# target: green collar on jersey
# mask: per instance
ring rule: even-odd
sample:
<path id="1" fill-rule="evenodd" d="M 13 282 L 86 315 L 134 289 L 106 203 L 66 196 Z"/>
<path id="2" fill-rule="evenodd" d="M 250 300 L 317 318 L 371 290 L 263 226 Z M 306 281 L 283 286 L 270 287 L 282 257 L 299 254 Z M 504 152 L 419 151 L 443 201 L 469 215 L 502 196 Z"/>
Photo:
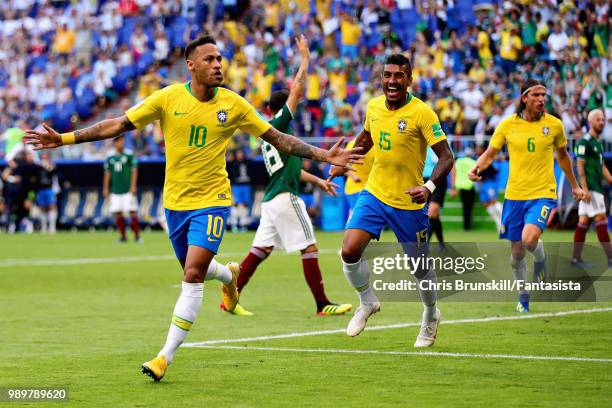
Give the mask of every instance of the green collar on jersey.
<path id="1" fill-rule="evenodd" d="M 413 97 L 413 96 L 409 91 L 407 97 L 406 101 L 402 107 L 403 107 L 410 103 Z"/>
<path id="2" fill-rule="evenodd" d="M 408 91 L 407 98 L 404 104 L 395 110 L 397 110 L 403 108 L 405 106 L 410 103 L 413 98 L 413 95 L 409 92 Z M 385 101 L 385 108 L 386 106 L 388 110 L 389 109 L 387 105 L 386 100 Z"/>
<path id="3" fill-rule="evenodd" d="M 189 81 L 185 83 L 185 87 L 189 93 L 191 95 L 199 101 L 199 99 L 192 93 L 191 88 L 191 81 Z M 211 100 L 217 95 L 218 91 L 218 87 L 215 87 L 213 97 L 212 96 Z"/>

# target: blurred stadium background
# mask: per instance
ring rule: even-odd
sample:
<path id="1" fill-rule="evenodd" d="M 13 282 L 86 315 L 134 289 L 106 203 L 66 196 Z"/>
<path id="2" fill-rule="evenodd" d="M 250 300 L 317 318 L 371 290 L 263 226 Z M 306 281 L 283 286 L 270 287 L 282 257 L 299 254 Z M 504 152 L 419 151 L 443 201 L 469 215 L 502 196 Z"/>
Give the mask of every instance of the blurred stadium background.
<path id="1" fill-rule="evenodd" d="M 612 161 L 612 88 L 610 66 L 610 6 L 606 0 L 512 2 L 473 0 L 418 1 L 404 0 L 345 0 L 248 1 L 240 0 L 208 1 L 183 0 L 69 1 L 2 0 L 0 28 L 0 169 L 12 160 L 27 167 L 21 157 L 23 129 L 39 127 L 44 121 L 63 133 L 121 113 L 162 86 L 188 79 L 181 50 L 204 29 L 214 34 L 224 58 L 225 85 L 243 96 L 261 111 L 272 92 L 289 86 L 298 64 L 292 38 L 303 32 L 310 40 L 311 62 L 305 99 L 294 120 L 294 133 L 324 147 L 342 136 L 352 137 L 361 129 L 367 101 L 379 92 L 380 63 L 388 53 L 405 52 L 413 63 L 413 93 L 433 106 L 457 156 L 473 156 L 475 144 L 484 144 L 498 122 L 514 110 L 521 81 L 528 76 L 546 81 L 549 91 L 547 110 L 562 119 L 572 146 L 586 131 L 586 114 L 593 108 L 604 108 L 608 122 L 604 134 L 607 161 Z M 59 197 L 59 228 L 104 228 L 113 225 L 106 200 L 102 196 L 102 163 L 113 147 L 111 141 L 55 149 L 51 154 L 59 169 L 55 190 Z M 142 225 L 158 228 L 163 180 L 164 140 L 158 125 L 126 134 L 126 146 L 137 155 L 141 169 L 138 182 L 139 213 Z M 249 135 L 236 134 L 227 155 L 232 183 L 252 185 L 249 219 L 244 226 L 256 227 L 262 190 L 267 180 L 258 141 Z M 342 198 L 324 197 L 307 184 L 302 191 L 318 226 L 325 230 L 342 230 L 348 207 Z M 35 176 L 18 188 L 28 190 L 27 208 L 34 223 L 17 229 L 38 229 L 35 197 L 38 188 Z M 461 228 L 461 202 L 451 197 L 442 216 L 445 226 Z M 561 193 L 559 225 L 572 227 L 572 200 Z M 495 228 L 483 208 L 475 205 L 473 228 Z M 499 155 L 497 183 L 502 192 L 507 178 L 506 157 Z M 10 209 L 1 204 L 0 229 L 7 230 L 10 223 Z M 317 164 L 305 163 L 315 174 L 324 175 L 327 169 Z M 246 152 L 245 163 L 235 163 L 235 150 Z"/>

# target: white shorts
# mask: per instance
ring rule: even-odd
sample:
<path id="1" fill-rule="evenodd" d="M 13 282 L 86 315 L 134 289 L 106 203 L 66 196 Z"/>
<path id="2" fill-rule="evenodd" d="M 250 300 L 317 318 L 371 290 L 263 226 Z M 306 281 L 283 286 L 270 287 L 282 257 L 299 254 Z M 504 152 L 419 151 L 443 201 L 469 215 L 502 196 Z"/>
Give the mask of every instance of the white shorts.
<path id="1" fill-rule="evenodd" d="M 312 223 L 308 214 L 303 200 L 299 197 L 287 192 L 278 195 L 269 201 L 261 203 L 261 215 L 260 222 L 252 245 L 256 247 L 272 247 L 283 249 L 288 252 L 292 252 L 302 250 L 311 245 L 316 243 Z"/>
<path id="2" fill-rule="evenodd" d="M 138 204 L 135 195 L 131 193 L 119 194 L 115 194 L 111 193 L 110 196 L 109 212 L 114 213 L 137 212 L 138 208 Z"/>
<path id="3" fill-rule="evenodd" d="M 605 201 L 603 194 L 593 191 L 591 193 L 591 199 L 589 203 L 582 201 L 579 202 L 579 207 L 578 212 L 579 216 L 588 216 L 590 219 L 600 214 L 606 214 Z"/>

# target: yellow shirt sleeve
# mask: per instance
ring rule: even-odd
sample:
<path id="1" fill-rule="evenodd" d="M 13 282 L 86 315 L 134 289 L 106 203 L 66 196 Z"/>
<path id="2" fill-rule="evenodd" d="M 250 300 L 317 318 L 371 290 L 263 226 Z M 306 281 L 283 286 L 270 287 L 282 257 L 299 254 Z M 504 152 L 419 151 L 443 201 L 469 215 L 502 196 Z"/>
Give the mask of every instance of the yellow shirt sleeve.
<path id="1" fill-rule="evenodd" d="M 422 133 L 429 146 L 431 146 L 441 141 L 446 140 L 446 136 L 440 125 L 439 120 L 437 116 L 433 110 L 428 106 L 422 109 L 420 117 L 419 125 Z"/>
<path id="2" fill-rule="evenodd" d="M 370 105 L 369 102 L 366 108 L 366 114 L 364 122 L 364 130 L 369 133 L 370 133 Z"/>
<path id="3" fill-rule="evenodd" d="M 158 90 L 149 96 L 140 103 L 129 109 L 126 113 L 126 115 L 132 124 L 138 129 L 142 129 L 151 122 L 161 119 L 163 109 L 165 102 L 165 92 L 162 90 Z"/>
<path id="4" fill-rule="evenodd" d="M 260 115 L 256 111 L 253 106 L 248 103 L 244 98 L 238 96 L 238 101 L 237 105 L 239 109 L 240 119 L 238 126 L 241 130 L 254 136 L 259 137 L 272 127 L 269 123 L 262 119 Z"/>
<path id="5" fill-rule="evenodd" d="M 563 147 L 567 145 L 567 139 L 565 131 L 563 124 L 559 121 L 558 125 L 558 129 L 555 133 L 554 143 L 556 148 L 560 148 Z"/>
<path id="6" fill-rule="evenodd" d="M 506 121 L 502 121 L 496 128 L 493 135 L 490 140 L 489 145 L 498 150 L 502 148 L 506 142 L 506 134 L 505 136 L 506 128 Z"/>

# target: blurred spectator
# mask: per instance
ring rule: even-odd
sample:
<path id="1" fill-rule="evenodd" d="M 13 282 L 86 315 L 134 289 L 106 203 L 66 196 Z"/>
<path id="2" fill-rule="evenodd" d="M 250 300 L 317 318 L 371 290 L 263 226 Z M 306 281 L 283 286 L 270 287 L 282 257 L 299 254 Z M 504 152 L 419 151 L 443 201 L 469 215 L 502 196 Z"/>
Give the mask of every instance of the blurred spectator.
<path id="1" fill-rule="evenodd" d="M 91 57 L 94 47 L 94 42 L 93 31 L 89 19 L 84 19 L 86 20 L 78 24 L 75 36 L 75 43 L 74 47 L 75 51 L 75 60 L 78 65 L 87 65 L 91 63 Z"/>
<path id="2" fill-rule="evenodd" d="M 467 88 L 460 96 L 463 106 L 463 134 L 470 135 L 474 134 L 476 124 L 480 118 L 480 115 L 484 100 L 484 94 L 478 89 L 477 89 L 473 80 L 469 80 Z"/>
<path id="3" fill-rule="evenodd" d="M 69 29 L 67 24 L 62 24 L 62 26 L 57 30 L 54 43 L 53 48 L 55 52 L 61 55 L 67 55 L 71 53 L 74 47 L 76 38 L 75 32 L 73 30 Z"/>
<path id="4" fill-rule="evenodd" d="M 154 37 L 154 47 L 153 56 L 155 60 L 164 65 L 168 63 L 168 59 L 170 50 L 170 45 L 167 36 L 163 30 L 156 30 Z"/>
<path id="5" fill-rule="evenodd" d="M 356 59 L 358 55 L 359 40 L 361 35 L 361 29 L 354 14 L 352 13 L 344 16 L 341 20 L 341 56 L 350 60 Z"/>
<path id="6" fill-rule="evenodd" d="M 562 27 L 560 22 L 556 22 L 554 26 L 554 32 L 549 35 L 547 41 L 549 52 L 549 56 L 550 60 L 554 63 L 557 69 L 560 67 L 559 62 L 564 59 L 565 59 L 566 51 L 569 41 L 568 37 L 566 33 L 562 31 Z"/>
<path id="7" fill-rule="evenodd" d="M 248 9 L 233 0 L 218 2 L 214 11 L 205 2 L 156 0 L 87 2 L 41 2 L 0 0 L 0 133 L 22 119 L 32 128 L 46 116 L 53 125 L 65 107 L 74 110 L 63 115 L 70 118 L 89 117 L 119 95 L 128 95 L 130 106 L 164 84 L 154 73 L 158 64 L 168 66 L 169 80 L 186 80 L 181 48 L 205 29 L 216 34 L 222 55 L 226 84 L 260 109 L 273 89 L 292 77 L 296 64 L 290 41 L 299 33 L 305 33 L 311 42 L 312 68 L 307 77 L 306 106 L 294 113 L 296 132 L 310 136 L 337 136 L 356 132 L 363 124 L 366 102 L 381 92 L 378 82 L 384 57 L 391 52 L 404 52 L 414 64 L 412 93 L 434 106 L 448 135 L 490 134 L 500 118 L 513 113 L 520 81 L 529 76 L 546 81 L 549 91 L 546 107 L 552 113 L 580 126 L 569 126 L 577 131 L 585 124 L 585 110 L 608 106 L 610 98 L 609 18 L 610 6 L 605 2 L 547 3 L 509 2 L 471 9 L 472 2 L 461 3 L 345 1 L 283 2 L 252 0 Z M 155 125 L 149 132 L 153 154 L 163 153 L 163 137 Z M 238 141 L 256 151 L 243 134 L 236 135 Z M 59 122 L 69 130 L 74 123 L 63 118 Z M 139 86 L 136 98 L 130 91 L 133 83 Z M 58 154 L 74 157 L 70 148 Z M 71 87 L 77 104 L 69 103 Z M 570 114 L 571 105 L 577 113 Z"/>
<path id="8" fill-rule="evenodd" d="M 507 76 L 516 70 L 522 48 L 522 41 L 518 34 L 518 30 L 513 23 L 508 29 L 504 29 L 501 34 L 501 47 L 500 51 L 501 61 L 501 67 Z"/>
<path id="9" fill-rule="evenodd" d="M 147 49 L 147 44 L 149 40 L 147 36 L 143 30 L 142 26 L 137 26 L 135 31 L 130 38 L 130 42 L 131 50 L 134 56 L 135 60 L 139 60 L 141 56 Z"/>

